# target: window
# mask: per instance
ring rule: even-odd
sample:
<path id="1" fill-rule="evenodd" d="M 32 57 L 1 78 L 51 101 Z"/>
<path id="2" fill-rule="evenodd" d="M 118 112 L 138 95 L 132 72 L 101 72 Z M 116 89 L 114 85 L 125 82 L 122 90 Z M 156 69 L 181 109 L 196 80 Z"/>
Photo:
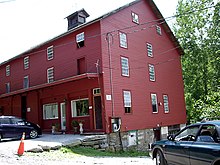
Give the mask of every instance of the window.
<path id="1" fill-rule="evenodd" d="M 6 83 L 6 93 L 10 93 L 10 83 Z"/>
<path id="2" fill-rule="evenodd" d="M 164 112 L 167 113 L 169 112 L 169 108 L 168 99 L 168 95 L 163 95 L 164 108 Z"/>
<path id="3" fill-rule="evenodd" d="M 119 32 L 120 43 L 120 47 L 125 48 L 127 48 L 127 35 L 125 33 Z"/>
<path id="4" fill-rule="evenodd" d="M 52 60 L 54 57 L 54 53 L 53 46 L 51 46 L 47 48 L 47 58 L 48 60 Z"/>
<path id="5" fill-rule="evenodd" d="M 121 57 L 121 61 L 122 73 L 123 76 L 129 76 L 129 67 L 128 58 L 122 57 Z"/>
<path id="6" fill-rule="evenodd" d="M 54 81 L 54 68 L 53 67 L 48 69 L 47 70 L 47 82 L 50 83 Z"/>
<path id="7" fill-rule="evenodd" d="M 93 90 L 93 95 L 100 95 L 101 93 L 101 89 L 100 88 L 96 88 L 94 89 Z"/>
<path id="8" fill-rule="evenodd" d="M 78 75 L 86 73 L 86 62 L 85 58 L 79 58 L 81 59 L 77 59 L 77 71 Z"/>
<path id="9" fill-rule="evenodd" d="M 147 43 L 147 54 L 149 57 L 153 57 L 153 48 L 151 44 L 149 43 Z"/>
<path id="10" fill-rule="evenodd" d="M 53 103 L 51 104 L 47 104 L 43 105 L 43 119 L 46 119 L 44 120 L 49 119 L 57 119 L 58 117 L 58 104 L 57 103 Z"/>
<path id="11" fill-rule="evenodd" d="M 156 30 L 157 34 L 162 35 L 161 27 L 157 25 L 156 26 Z"/>
<path id="12" fill-rule="evenodd" d="M 7 65 L 6 68 L 6 76 L 10 76 L 10 65 Z"/>
<path id="13" fill-rule="evenodd" d="M 23 87 L 26 89 L 27 88 L 29 88 L 29 76 L 25 76 L 24 79 L 23 83 Z"/>
<path id="14" fill-rule="evenodd" d="M 150 64 L 149 65 L 149 73 L 150 81 L 155 81 L 155 72 L 154 65 Z"/>
<path id="15" fill-rule="evenodd" d="M 29 67 L 29 56 L 28 56 L 24 58 L 24 69 L 28 69 Z"/>
<path id="16" fill-rule="evenodd" d="M 76 35 L 76 38 L 77 48 L 80 48 L 84 46 L 84 32 L 81 33 Z"/>
<path id="17" fill-rule="evenodd" d="M 132 21 L 135 23 L 139 24 L 139 17 L 136 13 L 132 12 L 131 16 L 132 14 Z"/>
<path id="18" fill-rule="evenodd" d="M 194 141 L 197 133 L 198 133 L 199 128 L 199 124 L 198 126 L 192 126 L 183 130 L 176 136 L 175 135 L 175 140 L 178 141 Z"/>
<path id="19" fill-rule="evenodd" d="M 72 100 L 71 103 L 72 117 L 83 116 L 88 116 L 89 114 L 89 102 L 87 98 L 86 99 Z"/>
<path id="20" fill-rule="evenodd" d="M 123 91 L 124 103 L 125 113 L 131 113 L 131 92 L 129 91 Z"/>
<path id="21" fill-rule="evenodd" d="M 151 94 L 152 110 L 153 113 L 158 113 L 158 108 L 157 99 L 157 95 L 155 94 Z"/>

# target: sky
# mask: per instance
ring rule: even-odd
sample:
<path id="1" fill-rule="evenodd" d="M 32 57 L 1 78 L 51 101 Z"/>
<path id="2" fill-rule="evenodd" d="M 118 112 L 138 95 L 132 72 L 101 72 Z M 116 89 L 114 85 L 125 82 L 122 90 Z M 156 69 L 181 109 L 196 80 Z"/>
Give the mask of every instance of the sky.
<path id="1" fill-rule="evenodd" d="M 88 21 L 92 20 L 104 14 L 117 8 L 135 0 L 0 0 L 0 63 L 20 54 L 31 48 L 57 36 L 67 31 L 67 22 L 66 17 L 74 12 L 83 8 L 91 15 L 87 18 L 87 22 Z M 168 17 L 174 15 L 176 10 L 176 7 L 178 0 L 154 0 L 154 1 L 164 17 Z"/>

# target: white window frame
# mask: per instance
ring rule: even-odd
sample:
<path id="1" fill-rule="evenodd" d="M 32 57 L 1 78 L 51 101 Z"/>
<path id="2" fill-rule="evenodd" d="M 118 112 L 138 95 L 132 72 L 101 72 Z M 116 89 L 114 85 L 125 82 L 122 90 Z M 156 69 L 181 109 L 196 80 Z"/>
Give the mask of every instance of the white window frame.
<path id="1" fill-rule="evenodd" d="M 165 113 L 169 113 L 169 100 L 168 95 L 165 95 L 164 93 L 163 97 L 164 111 Z"/>
<path id="2" fill-rule="evenodd" d="M 128 58 L 125 57 L 121 57 L 121 64 L 122 76 L 124 76 L 128 77 L 129 75 L 129 62 Z"/>
<path id="3" fill-rule="evenodd" d="M 11 89 L 10 88 L 10 82 L 9 82 L 5 84 L 6 86 L 6 93 L 10 93 Z"/>
<path id="4" fill-rule="evenodd" d="M 76 106 L 76 102 L 81 101 L 87 100 L 88 102 L 88 106 L 89 104 L 89 99 L 87 98 L 83 98 L 85 99 L 81 99 L 71 100 L 71 111 L 72 117 L 78 117 L 85 116 L 89 116 L 89 106 L 88 109 L 88 114 L 84 115 L 78 115 L 77 112 Z"/>
<path id="5" fill-rule="evenodd" d="M 47 60 L 52 60 L 54 57 L 54 49 L 53 44 L 51 47 L 50 45 L 47 49 Z"/>
<path id="6" fill-rule="evenodd" d="M 24 69 L 28 69 L 29 67 L 29 56 L 28 56 L 24 58 Z"/>
<path id="7" fill-rule="evenodd" d="M 47 71 L 47 82 L 50 83 L 54 81 L 54 67 L 50 67 L 52 68 L 48 68 Z"/>
<path id="8" fill-rule="evenodd" d="M 44 104 L 43 107 L 43 118 L 44 120 L 53 119 L 58 119 L 58 103 L 52 103 L 48 104 Z M 46 109 L 47 106 L 50 106 L 50 109 Z"/>
<path id="9" fill-rule="evenodd" d="M 123 98 L 124 104 L 124 108 L 130 108 L 130 114 L 131 112 L 132 100 L 131 95 L 131 91 L 123 91 Z"/>
<path id="10" fill-rule="evenodd" d="M 127 34 L 122 32 L 119 32 L 119 33 L 120 47 L 125 48 L 127 48 Z"/>
<path id="11" fill-rule="evenodd" d="M 151 93 L 151 103 L 152 109 L 152 113 L 158 113 L 158 105 L 157 98 L 157 94 L 153 93 Z M 153 106 L 156 106 L 156 110 L 155 112 Z"/>
<path id="12" fill-rule="evenodd" d="M 132 21 L 137 24 L 139 24 L 139 15 L 133 12 L 131 13 L 132 17 Z"/>
<path id="13" fill-rule="evenodd" d="M 76 42 L 78 43 L 84 41 L 85 37 L 84 39 L 84 32 L 83 32 L 81 33 L 80 33 L 76 35 Z"/>
<path id="14" fill-rule="evenodd" d="M 153 57 L 153 48 L 152 44 L 148 43 L 147 44 L 147 54 L 149 57 Z"/>
<path id="15" fill-rule="evenodd" d="M 157 34 L 162 35 L 162 31 L 160 26 L 156 25 L 156 30 Z"/>
<path id="16" fill-rule="evenodd" d="M 6 76 L 10 76 L 10 65 L 7 65 L 6 68 Z"/>
<path id="17" fill-rule="evenodd" d="M 149 77 L 150 81 L 155 81 L 155 69 L 154 65 L 150 64 L 148 65 L 149 67 Z"/>
<path id="18" fill-rule="evenodd" d="M 25 76 L 24 79 L 23 83 L 23 87 L 24 89 L 29 88 L 29 76 Z"/>

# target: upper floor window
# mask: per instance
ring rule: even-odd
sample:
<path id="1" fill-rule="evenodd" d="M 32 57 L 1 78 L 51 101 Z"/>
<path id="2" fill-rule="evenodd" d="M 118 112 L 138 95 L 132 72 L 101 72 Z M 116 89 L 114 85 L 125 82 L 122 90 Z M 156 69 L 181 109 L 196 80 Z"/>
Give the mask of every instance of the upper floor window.
<path id="1" fill-rule="evenodd" d="M 29 67 L 29 56 L 28 56 L 24 58 L 24 69 L 28 69 Z"/>
<path id="2" fill-rule="evenodd" d="M 50 83 L 54 81 L 54 68 L 52 67 L 50 68 L 48 68 L 47 71 L 47 82 Z"/>
<path id="3" fill-rule="evenodd" d="M 84 46 L 84 32 L 77 34 L 76 37 L 77 48 L 80 48 Z"/>
<path id="4" fill-rule="evenodd" d="M 25 76 L 23 82 L 23 87 L 26 88 L 24 89 L 29 88 L 29 76 Z"/>
<path id="5" fill-rule="evenodd" d="M 155 81 L 155 70 L 154 66 L 155 65 L 149 64 L 149 73 L 150 81 Z"/>
<path id="6" fill-rule="evenodd" d="M 125 33 L 119 32 L 120 46 L 120 47 L 125 48 L 127 48 L 127 35 Z"/>
<path id="7" fill-rule="evenodd" d="M 132 17 L 132 21 L 135 23 L 139 24 L 139 16 L 135 13 L 133 12 L 131 13 Z"/>
<path id="8" fill-rule="evenodd" d="M 10 65 L 7 65 L 6 68 L 6 76 L 10 76 Z"/>
<path id="9" fill-rule="evenodd" d="M 157 34 L 162 35 L 161 27 L 157 25 L 156 26 L 156 30 Z"/>
<path id="10" fill-rule="evenodd" d="M 169 106 L 168 99 L 168 95 L 163 95 L 164 108 L 164 112 L 167 113 L 169 112 Z"/>
<path id="11" fill-rule="evenodd" d="M 128 58 L 122 57 L 121 58 L 121 65 L 122 69 L 121 67 L 122 71 L 122 76 L 129 76 L 129 67 Z"/>
<path id="12" fill-rule="evenodd" d="M 124 105 L 125 113 L 131 113 L 131 92 L 129 91 L 123 91 Z"/>
<path id="13" fill-rule="evenodd" d="M 6 93 L 10 93 L 10 83 L 9 82 L 5 84 L 6 86 Z"/>
<path id="14" fill-rule="evenodd" d="M 149 43 L 147 43 L 147 54 L 149 57 L 153 57 L 153 46 Z"/>
<path id="15" fill-rule="evenodd" d="M 151 94 L 152 110 L 153 113 L 158 113 L 158 108 L 157 99 L 157 95 L 155 94 Z"/>
<path id="16" fill-rule="evenodd" d="M 51 46 L 47 48 L 47 58 L 48 60 L 52 60 L 54 57 L 54 51 L 53 46 Z"/>
<path id="17" fill-rule="evenodd" d="M 44 120 L 49 119 L 58 119 L 58 104 L 57 103 L 53 103 L 51 104 L 47 104 L 43 105 L 43 118 Z"/>

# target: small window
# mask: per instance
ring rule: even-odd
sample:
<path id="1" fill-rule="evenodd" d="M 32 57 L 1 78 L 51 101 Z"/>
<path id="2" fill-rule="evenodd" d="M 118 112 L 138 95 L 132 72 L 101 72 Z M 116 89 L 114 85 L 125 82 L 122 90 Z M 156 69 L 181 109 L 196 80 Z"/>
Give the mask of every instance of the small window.
<path id="1" fill-rule="evenodd" d="M 88 116 L 89 114 L 89 102 L 87 98 L 86 99 L 74 100 L 71 101 L 71 107 L 72 113 L 72 117 L 83 116 Z"/>
<path id="2" fill-rule="evenodd" d="M 157 99 L 157 95 L 155 94 L 151 94 L 152 110 L 153 113 L 158 113 L 158 108 Z"/>
<path id="3" fill-rule="evenodd" d="M 84 32 L 81 33 L 76 35 L 76 39 L 77 47 L 78 48 L 84 47 Z"/>
<path id="4" fill-rule="evenodd" d="M 131 113 L 131 92 L 129 91 L 123 91 L 124 103 L 125 114 L 126 113 Z"/>
<path id="5" fill-rule="evenodd" d="M 10 65 L 7 65 L 6 68 L 6 76 L 10 76 Z"/>
<path id="6" fill-rule="evenodd" d="M 54 81 L 54 68 L 53 67 L 48 69 L 47 70 L 47 82 L 50 83 Z"/>
<path id="7" fill-rule="evenodd" d="M 56 103 L 52 103 L 54 104 L 47 104 L 43 105 L 43 118 L 44 120 L 49 119 L 58 119 L 58 104 Z"/>
<path id="8" fill-rule="evenodd" d="M 162 35 L 161 27 L 157 25 L 156 26 L 156 30 L 157 34 Z"/>
<path id="9" fill-rule="evenodd" d="M 29 67 L 29 56 L 28 56 L 24 58 L 24 69 L 28 69 Z"/>
<path id="10" fill-rule="evenodd" d="M 52 60 L 54 57 L 54 51 L 53 46 L 51 46 L 47 48 L 47 58 L 48 60 Z"/>
<path id="11" fill-rule="evenodd" d="M 151 44 L 149 43 L 147 43 L 147 54 L 149 57 L 153 57 L 153 48 Z"/>
<path id="12" fill-rule="evenodd" d="M 121 58 L 121 62 L 122 72 L 122 76 L 129 76 L 129 67 L 128 58 L 122 57 Z"/>
<path id="13" fill-rule="evenodd" d="M 131 16 L 132 14 L 132 21 L 135 23 L 139 24 L 139 17 L 136 13 L 132 12 Z"/>
<path id="14" fill-rule="evenodd" d="M 150 81 L 155 81 L 155 70 L 154 66 L 155 65 L 149 64 L 149 73 Z"/>
<path id="15" fill-rule="evenodd" d="M 5 86 L 6 84 L 6 93 L 10 93 L 10 83 L 6 83 Z"/>
<path id="16" fill-rule="evenodd" d="M 127 48 L 127 35 L 125 33 L 119 32 L 120 43 L 120 47 L 125 48 Z"/>
<path id="17" fill-rule="evenodd" d="M 101 93 L 101 89 L 100 88 L 96 88 L 94 89 L 93 90 L 93 95 L 100 95 Z"/>
<path id="18" fill-rule="evenodd" d="M 169 112 L 169 106 L 168 99 L 168 95 L 163 95 L 164 108 L 164 112 L 167 113 Z"/>
<path id="19" fill-rule="evenodd" d="M 24 78 L 23 87 L 26 88 L 24 89 L 29 88 L 29 76 L 25 76 Z"/>

